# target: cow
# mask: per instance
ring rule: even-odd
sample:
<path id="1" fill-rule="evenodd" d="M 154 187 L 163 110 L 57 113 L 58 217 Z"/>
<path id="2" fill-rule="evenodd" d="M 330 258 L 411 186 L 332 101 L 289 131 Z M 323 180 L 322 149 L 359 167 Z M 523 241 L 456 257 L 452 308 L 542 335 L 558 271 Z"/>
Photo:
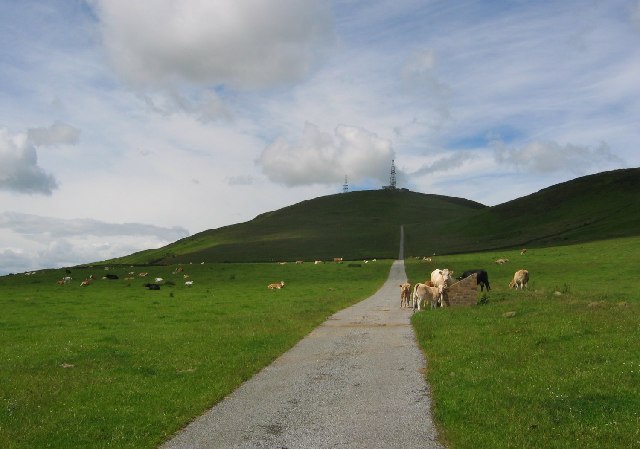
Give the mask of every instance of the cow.
<path id="1" fill-rule="evenodd" d="M 87 278 L 81 282 L 80 286 L 87 286 L 91 285 L 92 281 L 92 279 L 91 278 Z"/>
<path id="2" fill-rule="evenodd" d="M 189 286 L 193 285 L 193 281 L 191 280 L 187 280 L 189 281 L 185 281 L 185 285 Z"/>
<path id="3" fill-rule="evenodd" d="M 432 287 L 422 283 L 419 283 L 414 286 L 413 293 L 413 309 L 421 310 L 421 305 L 428 301 L 430 302 L 432 310 L 442 304 L 442 299 L 446 288 L 444 285 L 437 287 Z"/>
<path id="4" fill-rule="evenodd" d="M 527 249 L 525 248 L 523 248 L 520 253 L 522 255 L 526 254 L 527 253 Z"/>
<path id="5" fill-rule="evenodd" d="M 160 285 L 155 283 L 146 283 L 148 284 L 144 284 L 144 288 L 145 287 L 149 290 L 160 290 Z"/>
<path id="6" fill-rule="evenodd" d="M 529 278 L 529 274 L 528 270 L 524 269 L 519 269 L 521 270 L 516 271 L 512 280 L 509 284 L 509 288 L 523 289 L 527 286 Z"/>
<path id="7" fill-rule="evenodd" d="M 490 287 L 489 283 L 488 274 L 486 270 L 482 269 L 475 269 L 471 270 L 464 271 L 461 276 L 456 279 L 462 280 L 475 273 L 477 274 L 477 285 L 481 285 L 481 291 L 484 291 L 485 287 L 487 291 L 490 291 Z"/>
<path id="8" fill-rule="evenodd" d="M 431 281 L 434 286 L 438 287 L 442 286 L 449 287 L 453 282 L 452 278 L 453 270 L 445 269 L 435 269 L 431 274 Z"/>
<path id="9" fill-rule="evenodd" d="M 343 258 L 341 257 L 337 257 L 332 260 L 336 263 L 343 263 Z"/>
<path id="10" fill-rule="evenodd" d="M 409 302 L 411 299 L 411 287 L 412 287 L 410 283 L 405 282 L 405 283 L 400 284 L 400 294 L 401 300 L 400 304 L 401 308 L 405 307 L 409 307 Z"/>
<path id="11" fill-rule="evenodd" d="M 495 260 L 495 263 L 501 265 L 509 262 L 509 259 L 502 258 Z"/>
<path id="12" fill-rule="evenodd" d="M 270 289 L 274 290 L 276 289 L 280 289 L 284 287 L 285 283 L 284 281 L 280 281 L 279 283 L 273 283 L 268 285 L 267 288 Z"/>
<path id="13" fill-rule="evenodd" d="M 114 280 L 119 279 L 118 275 L 112 274 L 107 274 L 102 278 L 105 279 Z"/>

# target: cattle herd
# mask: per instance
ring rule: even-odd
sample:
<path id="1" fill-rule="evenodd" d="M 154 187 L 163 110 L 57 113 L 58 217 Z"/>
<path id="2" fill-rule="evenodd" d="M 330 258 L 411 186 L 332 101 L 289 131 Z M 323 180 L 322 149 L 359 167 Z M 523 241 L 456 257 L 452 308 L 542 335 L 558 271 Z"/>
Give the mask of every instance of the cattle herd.
<path id="1" fill-rule="evenodd" d="M 165 280 L 160 277 L 155 277 L 153 282 L 148 282 L 142 285 L 149 290 L 160 290 L 161 285 L 165 284 Z M 150 274 L 147 272 L 142 272 L 136 273 L 132 271 L 128 273 L 123 279 L 126 281 L 130 281 L 139 278 L 147 278 Z M 192 286 L 194 281 L 190 279 L 189 275 L 184 273 L 183 267 L 177 267 L 173 274 L 181 273 L 184 280 L 184 284 L 187 286 Z M 66 274 L 63 278 L 57 281 L 57 285 L 65 285 L 70 284 L 73 279 L 70 275 L 71 271 L 67 269 Z M 80 286 L 85 287 L 92 285 L 97 278 L 95 275 L 91 274 L 81 281 Z M 101 277 L 104 280 L 112 281 L 121 279 L 117 274 L 108 273 Z M 105 271 L 109 271 L 110 267 L 104 267 Z M 173 281 L 170 282 L 173 286 Z"/>
<path id="2" fill-rule="evenodd" d="M 400 308 L 411 308 L 419 311 L 429 305 L 433 309 L 439 307 L 444 307 L 449 288 L 454 284 L 453 270 L 446 269 L 436 269 L 432 271 L 430 280 L 412 285 L 407 282 L 400 284 Z M 487 271 L 483 269 L 474 269 L 463 272 L 461 276 L 454 279 L 460 281 L 474 274 L 476 275 L 477 283 L 481 287 L 481 291 L 490 291 L 490 285 Z M 511 282 L 509 284 L 509 288 L 522 289 L 526 288 L 529 280 L 529 272 L 525 269 L 521 269 L 516 271 Z M 507 259 L 499 259 L 501 264 Z M 526 249 L 520 253 L 522 254 L 526 253 Z"/>

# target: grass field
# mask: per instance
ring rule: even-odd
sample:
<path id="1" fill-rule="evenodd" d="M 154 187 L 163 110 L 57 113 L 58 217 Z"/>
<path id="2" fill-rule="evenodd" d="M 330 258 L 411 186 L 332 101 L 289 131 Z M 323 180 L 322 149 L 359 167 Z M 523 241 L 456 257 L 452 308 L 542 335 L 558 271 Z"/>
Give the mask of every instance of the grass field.
<path id="1" fill-rule="evenodd" d="M 184 267 L 195 283 L 190 288 L 184 285 L 183 273 L 172 273 L 176 266 L 136 268 L 135 272 L 150 271 L 149 277 L 162 277 L 166 281 L 159 291 L 149 291 L 141 286 L 152 279 L 123 280 L 132 268 L 111 268 L 108 273 L 119 275 L 118 281 L 98 279 L 89 287 L 79 287 L 80 281 L 91 273 L 100 277 L 106 273 L 102 268 L 72 269 L 72 284 L 61 286 L 55 284 L 65 274 L 63 270 L 45 270 L 29 276 L 17 275 L 0 277 L 0 447 L 4 449 L 63 448 L 153 448 L 284 352 L 334 312 L 371 295 L 387 278 L 391 261 L 380 261 L 355 268 L 342 264 L 222 264 L 188 265 Z M 285 288 L 277 291 L 267 290 L 266 284 L 285 280 Z"/>
<path id="2" fill-rule="evenodd" d="M 415 314 L 412 321 L 428 361 L 427 377 L 434 395 L 434 415 L 442 436 L 450 448 L 640 448 L 640 279 L 637 274 L 640 267 L 640 238 L 629 238 L 569 246 L 530 250 L 524 257 L 517 251 L 490 252 L 436 258 L 433 264 L 408 260 L 406 267 L 411 282 L 424 281 L 432 269 L 449 267 L 459 273 L 467 269 L 487 268 L 492 289 L 484 298 L 488 303 L 471 308 L 441 309 Z M 528 291 L 509 290 L 507 284 L 518 268 L 527 268 L 531 275 Z M 506 257 L 511 260 L 507 265 L 496 265 L 493 260 Z"/>

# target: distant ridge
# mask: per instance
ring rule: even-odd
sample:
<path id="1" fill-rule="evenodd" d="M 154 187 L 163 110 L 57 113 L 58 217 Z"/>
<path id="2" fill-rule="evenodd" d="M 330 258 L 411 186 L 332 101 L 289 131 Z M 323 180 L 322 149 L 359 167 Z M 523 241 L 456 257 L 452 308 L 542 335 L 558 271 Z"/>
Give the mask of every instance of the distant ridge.
<path id="1" fill-rule="evenodd" d="M 476 251 L 525 246 L 545 246 L 580 242 L 635 235 L 640 235 L 640 168 L 610 171 L 582 177 L 546 188 L 527 196 L 492 207 L 461 198 L 419 193 L 401 189 L 387 189 L 336 194 L 308 200 L 274 211 L 264 213 L 247 222 L 201 232 L 156 250 L 147 250 L 109 261 L 109 263 L 144 264 L 165 264 L 211 262 L 262 262 L 327 259 L 342 257 L 346 259 L 379 258 L 397 258 L 401 224 L 405 227 L 405 252 L 406 256 Z"/>

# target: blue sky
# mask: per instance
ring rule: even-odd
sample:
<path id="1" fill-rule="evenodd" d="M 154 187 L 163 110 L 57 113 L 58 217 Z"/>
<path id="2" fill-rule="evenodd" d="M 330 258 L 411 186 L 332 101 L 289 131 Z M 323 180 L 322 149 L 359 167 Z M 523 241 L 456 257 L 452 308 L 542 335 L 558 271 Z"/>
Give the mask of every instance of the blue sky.
<path id="1" fill-rule="evenodd" d="M 203 230 L 245 221 L 259 214 L 314 197 L 341 192 L 345 174 L 352 189 L 387 185 L 391 160 L 395 160 L 399 185 L 419 192 L 458 196 L 493 206 L 582 175 L 640 165 L 640 1 L 468 1 L 246 0 L 242 1 L 0 0 L 0 274 L 96 261 L 162 245 Z"/>

